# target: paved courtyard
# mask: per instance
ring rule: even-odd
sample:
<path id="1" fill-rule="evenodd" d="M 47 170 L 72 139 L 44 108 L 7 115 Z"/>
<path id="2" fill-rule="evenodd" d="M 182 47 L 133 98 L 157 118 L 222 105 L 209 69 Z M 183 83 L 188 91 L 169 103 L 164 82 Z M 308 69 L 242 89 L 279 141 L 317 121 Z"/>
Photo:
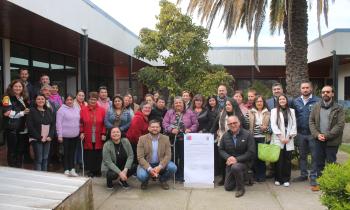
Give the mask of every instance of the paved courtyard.
<path id="1" fill-rule="evenodd" d="M 150 181 L 148 190 L 144 191 L 140 190 L 140 184 L 133 176 L 129 182 L 132 188 L 125 190 L 118 186 L 113 190 L 107 190 L 105 186 L 105 179 L 101 178 L 93 178 L 94 204 L 95 209 L 103 210 L 116 209 L 121 209 L 125 210 L 130 209 L 153 209 L 178 210 L 217 209 L 262 210 L 317 210 L 326 209 L 326 207 L 322 206 L 319 200 L 320 192 L 311 192 L 308 182 L 296 183 L 291 183 L 291 187 L 275 186 L 272 179 L 268 179 L 265 183 L 256 183 L 252 186 L 246 187 L 246 194 L 240 198 L 235 198 L 234 192 L 226 192 L 223 187 L 216 187 L 213 189 L 193 189 L 185 188 L 180 184 L 176 184 L 175 187 L 167 191 L 162 190 L 157 182 Z M 349 158 L 347 153 L 339 152 L 338 157 L 339 162 L 343 162 Z M 299 176 L 299 171 L 296 170 L 292 172 L 292 177 Z"/>

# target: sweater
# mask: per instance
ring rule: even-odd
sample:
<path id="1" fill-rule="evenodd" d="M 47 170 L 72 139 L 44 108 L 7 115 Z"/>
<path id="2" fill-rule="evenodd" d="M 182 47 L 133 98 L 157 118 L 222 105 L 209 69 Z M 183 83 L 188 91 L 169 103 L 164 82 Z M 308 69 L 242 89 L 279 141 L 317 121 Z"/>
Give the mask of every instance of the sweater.
<path id="1" fill-rule="evenodd" d="M 136 144 L 138 143 L 139 137 L 147 133 L 148 133 L 148 117 L 144 115 L 141 111 L 137 111 L 135 114 L 134 118 L 132 120 L 129 128 L 126 134 L 126 136 L 129 140 L 131 143 Z"/>
<path id="2" fill-rule="evenodd" d="M 70 107 L 64 104 L 60 107 L 60 108 L 57 113 L 56 120 L 56 124 L 57 136 L 60 137 L 71 138 L 76 137 L 79 135 L 80 117 L 80 112 L 79 108 L 75 107 Z"/>

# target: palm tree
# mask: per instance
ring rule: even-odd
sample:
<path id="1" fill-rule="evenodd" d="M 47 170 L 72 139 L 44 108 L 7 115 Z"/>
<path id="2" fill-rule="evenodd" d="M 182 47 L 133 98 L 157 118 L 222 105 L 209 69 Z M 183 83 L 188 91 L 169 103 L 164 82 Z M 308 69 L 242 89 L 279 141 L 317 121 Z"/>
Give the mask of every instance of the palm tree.
<path id="1" fill-rule="evenodd" d="M 307 38 L 308 21 L 307 8 L 307 0 L 270 0 L 270 29 L 272 35 L 276 30 L 280 31 L 282 27 L 285 35 L 286 69 L 287 94 L 295 96 L 299 95 L 299 85 L 302 80 L 308 79 L 307 54 L 308 43 Z M 257 70 L 259 70 L 257 49 L 258 45 L 258 39 L 265 17 L 268 0 L 190 0 L 187 10 L 189 14 L 193 14 L 197 10 L 202 22 L 206 21 L 208 29 L 210 29 L 217 15 L 221 14 L 220 23 L 223 23 L 227 38 L 230 38 L 237 29 L 245 26 L 247 30 L 249 39 L 254 35 L 254 59 Z M 328 26 L 328 0 L 317 0 L 317 10 L 319 37 L 320 35 L 320 17 L 323 12 L 326 24 Z"/>

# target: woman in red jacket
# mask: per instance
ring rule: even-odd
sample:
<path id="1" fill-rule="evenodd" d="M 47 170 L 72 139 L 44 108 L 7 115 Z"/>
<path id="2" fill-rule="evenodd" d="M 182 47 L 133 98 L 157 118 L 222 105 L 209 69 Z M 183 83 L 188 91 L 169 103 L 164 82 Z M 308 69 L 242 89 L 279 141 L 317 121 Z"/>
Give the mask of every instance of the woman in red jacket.
<path id="1" fill-rule="evenodd" d="M 106 130 L 104 124 L 105 110 L 97 105 L 98 96 L 98 92 L 90 92 L 89 95 L 88 106 L 82 108 L 80 114 L 81 116 L 80 137 L 84 142 L 84 163 L 88 172 L 89 170 L 88 176 L 92 177 L 96 176 L 100 176 L 101 173 L 100 168 L 101 168 L 103 144 L 106 138 L 105 133 L 106 135 Z"/>
<path id="2" fill-rule="evenodd" d="M 144 135 L 148 133 L 148 118 L 151 112 L 152 108 L 151 104 L 143 102 L 140 106 L 140 111 L 137 111 L 132 119 L 130 126 L 126 134 L 127 139 L 130 141 L 134 154 L 134 163 L 138 164 L 137 163 L 137 144 L 140 136 Z"/>

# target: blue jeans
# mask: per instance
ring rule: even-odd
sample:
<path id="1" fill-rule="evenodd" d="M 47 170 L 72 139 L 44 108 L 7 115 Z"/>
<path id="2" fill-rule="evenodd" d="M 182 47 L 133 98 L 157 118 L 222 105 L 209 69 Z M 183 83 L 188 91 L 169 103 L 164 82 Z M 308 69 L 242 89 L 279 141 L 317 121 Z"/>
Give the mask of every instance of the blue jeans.
<path id="1" fill-rule="evenodd" d="M 311 164 L 310 179 L 316 179 L 317 173 L 316 157 L 315 140 L 312 135 L 308 135 L 298 134 L 296 137 L 298 142 L 299 148 L 299 155 L 300 153 L 299 163 L 301 172 L 301 176 L 306 177 L 308 177 L 307 157 L 310 152 L 311 156 Z"/>
<path id="2" fill-rule="evenodd" d="M 47 171 L 48 162 L 48 158 L 50 149 L 50 142 L 44 142 L 36 140 L 32 142 L 35 158 L 35 170 L 42 171 Z"/>
<path id="3" fill-rule="evenodd" d="M 162 182 L 164 182 L 168 180 L 172 174 L 174 174 L 177 170 L 177 166 L 171 161 L 170 160 L 165 169 L 162 169 L 159 174 L 159 180 Z M 148 171 L 139 165 L 138 164 L 137 171 L 137 178 L 143 183 L 148 181 L 150 176 Z M 158 163 L 156 164 L 151 164 L 150 163 L 151 167 L 155 167 L 159 165 Z"/>
<path id="4" fill-rule="evenodd" d="M 327 146 L 327 142 L 323 142 L 318 140 L 315 140 L 316 144 L 315 145 L 316 154 L 317 172 L 317 177 L 320 177 L 325 166 L 325 163 L 335 163 L 337 158 L 336 156 L 338 151 L 339 146 Z"/>

